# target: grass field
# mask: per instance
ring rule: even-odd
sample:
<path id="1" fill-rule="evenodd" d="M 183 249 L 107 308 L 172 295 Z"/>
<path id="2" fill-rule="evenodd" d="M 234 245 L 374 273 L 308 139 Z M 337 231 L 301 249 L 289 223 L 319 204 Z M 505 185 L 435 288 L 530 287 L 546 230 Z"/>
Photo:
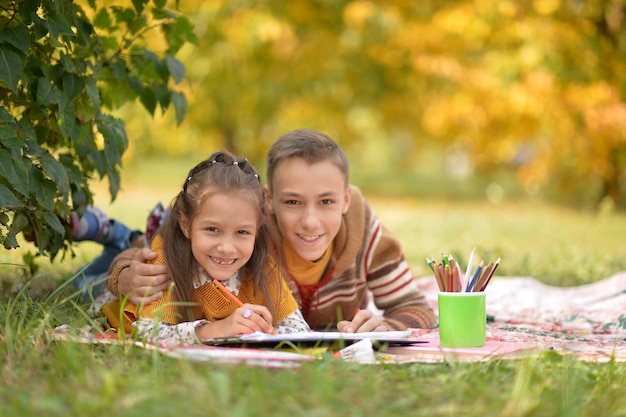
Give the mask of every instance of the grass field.
<path id="1" fill-rule="evenodd" d="M 15 283 L 26 279 L 21 257 L 29 247 L 13 252 L 1 252 L 0 277 L 3 282 L 0 309 L 0 416 L 196 416 L 594 416 L 626 416 L 626 363 L 584 364 L 549 352 L 540 358 L 472 364 L 355 365 L 328 358 L 310 363 L 294 371 L 192 363 L 171 359 L 140 349 L 49 342 L 42 336 L 45 331 L 62 323 L 85 325 L 84 306 L 76 303 L 66 290 L 54 292 L 54 288 L 71 277 L 72 271 L 98 253 L 99 247 L 87 243 L 75 246 L 76 257 L 52 264 L 42 258 L 39 271 L 23 291 L 15 293 Z M 370 197 L 370 201 L 383 223 L 399 237 L 416 276 L 428 275 L 425 257 L 449 252 L 465 260 L 474 245 L 484 259 L 503 258 L 499 276 L 533 276 L 553 285 L 574 285 L 599 280 L 626 269 L 626 218 L 625 214 L 583 212 L 527 201 L 506 201 L 496 205 L 482 201 L 456 201 L 410 197 L 390 199 Z M 179 186 L 180 169 L 163 164 L 157 186 L 146 187 L 146 174 L 138 170 L 112 205 L 104 199 L 104 187 L 96 202 L 112 215 L 140 229 L 156 200 L 168 201 Z"/>

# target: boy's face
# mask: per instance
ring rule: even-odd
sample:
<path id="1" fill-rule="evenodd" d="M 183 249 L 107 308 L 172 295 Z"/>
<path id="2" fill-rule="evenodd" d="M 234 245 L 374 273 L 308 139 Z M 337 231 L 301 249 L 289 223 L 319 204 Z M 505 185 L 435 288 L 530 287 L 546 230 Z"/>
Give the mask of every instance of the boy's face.
<path id="1" fill-rule="evenodd" d="M 299 256 L 306 260 L 315 261 L 322 257 L 326 250 L 331 244 L 338 232 L 341 224 L 343 214 L 347 212 L 351 195 L 350 189 L 346 184 L 344 176 L 338 167 L 326 160 L 310 164 L 302 158 L 291 158 L 281 162 L 275 169 L 272 187 L 272 196 L 266 191 L 266 199 L 271 211 L 275 213 L 282 238 L 287 240 Z"/>

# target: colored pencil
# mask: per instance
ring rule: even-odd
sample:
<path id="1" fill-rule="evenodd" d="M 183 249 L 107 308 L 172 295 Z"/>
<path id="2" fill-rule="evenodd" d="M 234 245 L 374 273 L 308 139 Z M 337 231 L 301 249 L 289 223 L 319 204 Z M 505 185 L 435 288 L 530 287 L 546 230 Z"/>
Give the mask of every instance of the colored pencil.
<path id="1" fill-rule="evenodd" d="M 467 288 L 466 292 L 471 292 L 474 287 L 474 286 L 484 267 L 484 261 L 481 261 L 476 270 Z"/>
<path id="2" fill-rule="evenodd" d="M 489 283 L 495 272 L 500 263 L 501 258 L 498 258 L 494 264 L 494 266 L 491 271 L 489 276 L 487 277 L 486 281 L 483 285 L 481 289 L 481 291 L 484 291 Z"/>
<path id="3" fill-rule="evenodd" d="M 221 283 L 221 282 L 216 279 L 213 279 L 213 283 L 217 286 L 216 287 L 222 291 L 222 293 L 232 300 L 236 305 L 240 307 L 243 306 L 243 302 L 237 298 L 234 294 L 227 290 Z"/>
<path id="4" fill-rule="evenodd" d="M 480 292 L 485 290 L 500 263 L 501 258 L 498 258 L 496 262 L 491 262 L 487 264 L 482 259 L 472 275 L 473 266 L 476 254 L 476 247 L 474 247 L 470 255 L 465 273 L 461 269 L 460 263 L 455 260 L 452 254 L 442 254 L 442 260 L 439 264 L 434 257 L 426 257 L 426 261 L 428 265 L 433 272 L 435 278 L 440 292 Z"/>
<path id="5" fill-rule="evenodd" d="M 466 269 L 463 280 L 463 286 L 462 291 L 467 291 L 467 288 L 469 284 L 470 276 L 474 260 L 475 255 L 476 247 L 474 247 L 470 255 Z"/>

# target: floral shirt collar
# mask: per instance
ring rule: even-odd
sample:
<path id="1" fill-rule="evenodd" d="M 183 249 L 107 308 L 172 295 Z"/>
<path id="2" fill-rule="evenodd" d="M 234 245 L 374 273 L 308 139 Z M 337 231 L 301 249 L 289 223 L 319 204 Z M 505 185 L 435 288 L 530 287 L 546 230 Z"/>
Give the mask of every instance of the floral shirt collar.
<path id="1" fill-rule="evenodd" d="M 232 293 L 237 297 L 241 284 L 238 271 L 229 278 L 227 280 L 221 281 L 221 284 Z M 212 283 L 212 279 L 208 275 L 204 269 L 200 267 L 199 270 L 199 274 L 196 274 L 193 279 L 193 284 L 195 290 L 209 283 Z"/>

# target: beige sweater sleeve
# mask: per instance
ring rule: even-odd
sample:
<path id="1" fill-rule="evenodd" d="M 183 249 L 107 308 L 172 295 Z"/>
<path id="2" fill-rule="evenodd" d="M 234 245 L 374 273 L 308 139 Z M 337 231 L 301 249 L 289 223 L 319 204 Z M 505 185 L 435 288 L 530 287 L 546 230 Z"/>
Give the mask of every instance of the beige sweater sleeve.
<path id="1" fill-rule="evenodd" d="M 127 294 L 119 294 L 118 287 L 118 282 L 121 271 L 125 268 L 130 266 L 130 264 L 135 254 L 140 248 L 130 248 L 120 253 L 114 258 L 109 267 L 108 273 L 108 277 L 106 283 L 108 290 L 113 294 L 119 296 L 124 296 Z"/>

